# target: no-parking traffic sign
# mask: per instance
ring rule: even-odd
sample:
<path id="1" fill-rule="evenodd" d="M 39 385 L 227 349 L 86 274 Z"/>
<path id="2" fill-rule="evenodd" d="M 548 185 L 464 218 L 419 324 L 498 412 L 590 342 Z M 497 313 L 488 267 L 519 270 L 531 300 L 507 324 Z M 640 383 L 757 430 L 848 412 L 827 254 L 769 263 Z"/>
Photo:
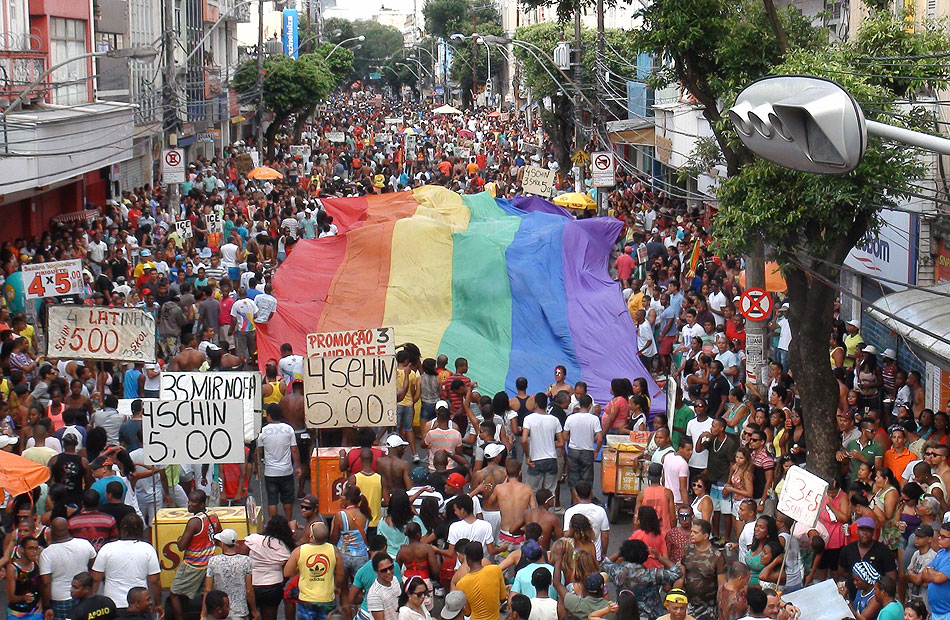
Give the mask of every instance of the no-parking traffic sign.
<path id="1" fill-rule="evenodd" d="M 597 187 L 612 187 L 616 184 L 615 175 L 615 155 L 611 152 L 594 152 L 591 157 L 591 178 L 592 186 Z"/>
<path id="2" fill-rule="evenodd" d="M 761 288 L 748 288 L 741 296 L 739 302 L 739 311 L 747 320 L 754 321 L 762 321 L 767 319 L 771 313 L 772 309 L 772 301 L 771 297 L 767 291 Z"/>

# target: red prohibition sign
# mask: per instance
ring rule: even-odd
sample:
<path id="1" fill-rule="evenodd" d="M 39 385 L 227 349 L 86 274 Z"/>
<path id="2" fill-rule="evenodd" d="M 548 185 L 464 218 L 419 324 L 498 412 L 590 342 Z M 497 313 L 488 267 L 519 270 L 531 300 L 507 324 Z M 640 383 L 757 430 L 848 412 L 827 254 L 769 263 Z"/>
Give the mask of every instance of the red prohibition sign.
<path id="1" fill-rule="evenodd" d="M 610 159 L 607 155 L 601 155 L 595 158 L 595 163 L 596 167 L 601 170 L 605 170 L 609 169 Z"/>
<path id="2" fill-rule="evenodd" d="M 169 151 L 165 157 L 166 163 L 170 166 L 177 166 L 180 162 L 180 154 L 176 151 Z"/>
<path id="3" fill-rule="evenodd" d="M 772 308 L 772 300 L 770 295 L 765 289 L 759 288 L 751 288 L 742 293 L 739 303 L 739 311 L 747 320 L 754 321 L 762 321 L 767 319 L 771 312 Z"/>

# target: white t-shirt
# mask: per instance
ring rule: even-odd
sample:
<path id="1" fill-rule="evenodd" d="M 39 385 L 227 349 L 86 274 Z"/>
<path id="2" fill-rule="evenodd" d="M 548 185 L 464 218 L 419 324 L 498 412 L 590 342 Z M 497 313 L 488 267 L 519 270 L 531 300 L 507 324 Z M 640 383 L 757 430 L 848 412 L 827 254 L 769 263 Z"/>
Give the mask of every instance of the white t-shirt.
<path id="1" fill-rule="evenodd" d="M 277 299 L 271 295 L 263 293 L 256 296 L 253 300 L 257 308 L 257 312 L 254 316 L 255 323 L 267 323 L 272 314 L 276 311 L 277 303 Z"/>
<path id="2" fill-rule="evenodd" d="M 723 307 L 725 307 L 727 303 L 726 295 L 720 290 L 718 293 L 711 292 L 708 297 L 708 306 L 711 311 L 713 311 L 717 327 L 724 326 L 725 318 L 721 315 Z"/>
<path id="3" fill-rule="evenodd" d="M 494 543 L 494 533 L 492 525 L 485 520 L 476 518 L 472 523 L 462 520 L 452 523 L 449 527 L 447 541 L 448 545 L 454 545 L 463 538 L 472 541 L 482 543 L 485 554 L 488 555 L 487 544 Z"/>
<path id="4" fill-rule="evenodd" d="M 564 516 L 564 530 L 567 531 L 570 527 L 571 518 L 576 514 L 583 514 L 590 522 L 594 532 L 594 543 L 598 560 L 602 559 L 603 555 L 601 544 L 601 532 L 610 530 L 610 524 L 607 513 L 603 507 L 599 505 L 591 503 L 577 503 L 566 510 Z"/>
<path id="5" fill-rule="evenodd" d="M 568 448 L 572 450 L 585 450 L 594 451 L 596 444 L 595 439 L 595 435 L 603 430 L 599 417 L 589 412 L 579 411 L 568 415 L 564 426 L 564 430 L 570 433 Z"/>
<path id="6" fill-rule="evenodd" d="M 372 584 L 368 590 L 366 596 L 367 609 L 371 614 L 375 611 L 380 611 L 384 612 L 384 620 L 397 620 L 398 614 L 398 599 L 401 592 L 401 587 L 397 579 L 392 579 L 390 586 L 384 586 L 377 578 Z"/>
<path id="7" fill-rule="evenodd" d="M 97 556 L 91 543 L 83 538 L 73 538 L 66 541 L 53 543 L 41 552 L 39 559 L 39 567 L 40 575 L 51 575 L 51 598 L 55 601 L 71 600 L 71 582 L 74 576 L 88 571 L 89 561 Z"/>
<path id="8" fill-rule="evenodd" d="M 146 371 L 145 374 L 145 380 L 143 388 L 144 390 L 153 391 L 159 391 L 161 388 L 161 366 L 157 363 L 148 363 L 144 365 L 144 370 L 159 371 L 159 374 L 151 378 Z"/>
<path id="9" fill-rule="evenodd" d="M 526 416 L 523 427 L 529 430 L 529 456 L 532 461 L 557 458 L 555 436 L 562 431 L 560 421 L 554 416 L 550 414 L 544 414 L 535 412 Z"/>
<path id="10" fill-rule="evenodd" d="M 696 418 L 689 421 L 686 428 L 686 435 L 693 441 L 694 449 L 688 463 L 689 467 L 705 469 L 707 467 L 709 451 L 708 449 L 699 452 L 695 449 L 699 441 L 699 438 L 702 433 L 710 431 L 713 419 L 712 417 L 707 417 L 705 421 L 701 422 Z"/>
<path id="11" fill-rule="evenodd" d="M 289 382 L 296 378 L 302 377 L 302 370 L 303 356 L 293 354 L 281 358 L 278 363 L 278 372 Z"/>
<path id="12" fill-rule="evenodd" d="M 274 477 L 292 475 L 294 471 L 291 448 L 296 445 L 293 427 L 284 422 L 271 422 L 264 426 L 259 437 L 258 442 L 264 452 L 264 475 Z"/>
<path id="13" fill-rule="evenodd" d="M 784 316 L 778 320 L 777 323 L 781 329 L 777 346 L 778 349 L 788 351 L 792 337 L 789 322 Z"/>
<path id="14" fill-rule="evenodd" d="M 531 611 L 528 620 L 557 620 L 558 616 L 557 611 L 557 600 L 548 597 L 542 598 L 535 597 L 530 600 L 531 604 Z"/>
<path id="15" fill-rule="evenodd" d="M 678 504 L 682 503 L 688 499 L 682 497 L 680 491 L 680 478 L 688 478 L 689 474 L 689 470 L 687 462 L 682 456 L 677 453 L 671 453 L 663 460 L 664 476 L 664 485 L 673 492 L 674 502 Z"/>
<path id="16" fill-rule="evenodd" d="M 160 566 L 156 551 L 152 545 L 143 541 L 119 540 L 105 544 L 100 550 L 93 564 L 93 570 L 104 573 L 104 584 L 102 593 L 111 599 L 118 609 L 128 608 L 127 593 L 133 587 L 148 587 L 148 576 L 160 574 Z"/>
<path id="17" fill-rule="evenodd" d="M 226 243 L 220 247 L 221 259 L 221 264 L 227 268 L 237 268 L 238 264 L 237 260 L 238 246 L 233 243 Z"/>
<path id="18" fill-rule="evenodd" d="M 654 357 L 657 353 L 657 349 L 652 325 L 646 319 L 637 327 L 638 335 L 638 351 L 642 350 L 645 357 Z"/>

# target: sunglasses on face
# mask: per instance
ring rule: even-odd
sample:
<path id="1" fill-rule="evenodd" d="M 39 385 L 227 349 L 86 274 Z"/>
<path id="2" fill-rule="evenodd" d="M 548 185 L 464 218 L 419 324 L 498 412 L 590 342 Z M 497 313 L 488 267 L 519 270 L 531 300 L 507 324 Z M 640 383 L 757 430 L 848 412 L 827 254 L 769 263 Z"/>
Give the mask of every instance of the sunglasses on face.
<path id="1" fill-rule="evenodd" d="M 390 564 L 392 565 L 390 565 L 386 567 L 379 567 L 378 572 L 382 573 L 386 572 L 390 572 L 394 570 L 394 565 Z"/>
<path id="2" fill-rule="evenodd" d="M 692 515 L 688 513 L 683 513 L 678 515 L 678 518 L 684 520 L 690 519 Z"/>

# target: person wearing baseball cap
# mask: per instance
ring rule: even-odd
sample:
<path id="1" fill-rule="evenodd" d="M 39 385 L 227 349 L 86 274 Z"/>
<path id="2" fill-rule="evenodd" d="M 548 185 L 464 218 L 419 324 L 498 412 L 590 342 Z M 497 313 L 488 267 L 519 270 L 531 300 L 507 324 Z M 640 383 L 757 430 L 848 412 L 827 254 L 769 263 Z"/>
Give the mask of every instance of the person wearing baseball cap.
<path id="1" fill-rule="evenodd" d="M 438 453 L 443 451 L 448 455 L 454 455 L 458 447 L 462 445 L 462 436 L 456 425 L 452 423 L 449 403 L 445 400 L 438 400 L 435 406 L 436 417 L 428 423 L 428 429 L 423 429 L 423 445 L 428 449 L 428 467 L 430 472 L 436 471 L 435 458 Z"/>
<path id="2" fill-rule="evenodd" d="M 213 539 L 221 545 L 222 553 L 211 557 L 208 562 L 205 585 L 206 592 L 212 589 L 223 591 L 227 594 L 231 602 L 231 618 L 244 618 L 249 617 L 248 600 L 253 600 L 253 586 L 244 576 L 251 574 L 251 564 L 249 556 L 236 553 L 238 537 L 236 530 L 228 528 L 213 535 Z"/>
<path id="3" fill-rule="evenodd" d="M 580 618 L 586 618 L 591 614 L 608 606 L 610 601 L 604 597 L 605 591 L 605 579 L 603 574 L 599 572 L 589 574 L 583 581 L 583 591 L 569 592 L 562 582 L 562 576 L 561 559 L 556 559 L 554 563 L 554 578 L 552 583 L 558 595 L 558 618 L 562 618 L 570 614 L 574 615 Z M 573 587 L 579 588 L 576 582 Z"/>
<path id="4" fill-rule="evenodd" d="M 896 579 L 897 571 L 894 552 L 881 542 L 874 540 L 876 525 L 875 520 L 869 516 L 861 516 L 855 523 L 857 530 L 857 540 L 846 545 L 841 549 L 839 557 L 839 565 L 847 571 L 848 600 L 853 600 L 856 592 L 859 578 L 868 586 L 872 585 L 878 576 L 887 575 Z M 866 570 L 869 566 L 873 572 Z"/>
<path id="5" fill-rule="evenodd" d="M 464 610 L 467 605 L 467 599 L 465 593 L 458 590 L 454 590 L 446 594 L 443 607 L 440 613 L 440 617 L 444 620 L 461 620 L 464 616 Z"/>

